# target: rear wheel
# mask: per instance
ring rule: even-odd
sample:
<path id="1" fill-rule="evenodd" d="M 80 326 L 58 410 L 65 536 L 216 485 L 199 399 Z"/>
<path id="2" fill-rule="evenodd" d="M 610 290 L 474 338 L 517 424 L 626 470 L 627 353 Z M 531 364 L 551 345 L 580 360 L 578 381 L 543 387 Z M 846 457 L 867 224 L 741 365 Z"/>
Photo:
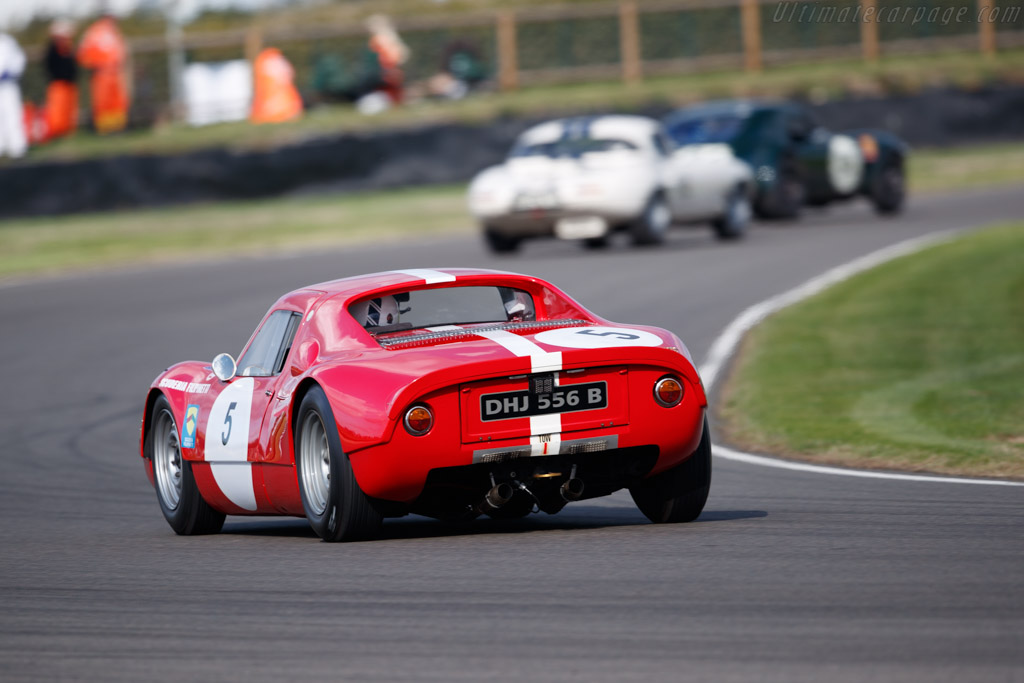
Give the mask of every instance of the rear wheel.
<path id="1" fill-rule="evenodd" d="M 182 457 L 178 430 L 169 402 L 161 395 L 154 404 L 150 420 L 150 427 L 146 441 L 146 451 L 153 464 L 154 480 L 157 496 L 163 515 L 173 530 L 180 535 L 196 535 L 218 533 L 225 522 L 225 514 L 215 510 L 203 499 L 195 482 L 190 463 Z"/>
<path id="2" fill-rule="evenodd" d="M 716 235 L 721 240 L 731 240 L 740 238 L 744 236 L 751 219 L 752 211 L 751 203 L 747 192 L 743 186 L 739 186 L 730 193 L 727 199 L 723 215 L 711 222 Z"/>
<path id="3" fill-rule="evenodd" d="M 377 535 L 382 522 L 382 516 L 358 486 L 349 459 L 343 451 L 331 408 L 321 388 L 313 387 L 304 397 L 298 410 L 295 438 L 295 451 L 299 488 L 305 513 L 313 530 L 326 542 L 370 539 Z"/>
<path id="4" fill-rule="evenodd" d="M 631 495 L 640 510 L 652 523 L 673 523 L 688 522 L 697 518 L 703 510 L 709 492 L 711 479 L 711 449 L 710 432 L 705 418 L 701 441 L 692 456 L 676 467 L 644 480 L 630 488 Z"/>
<path id="5" fill-rule="evenodd" d="M 784 166 L 780 169 L 777 181 L 768 192 L 761 195 L 755 207 L 757 215 L 762 218 L 787 219 L 798 218 L 806 198 L 806 190 L 802 180 L 797 170 L 790 166 Z"/>
<path id="6" fill-rule="evenodd" d="M 645 208 L 643 213 L 631 226 L 631 235 L 634 245 L 654 245 L 663 242 L 672 221 L 670 208 L 663 194 L 658 193 L 652 197 Z"/>
<path id="7" fill-rule="evenodd" d="M 587 238 L 582 241 L 583 246 L 588 249 L 595 250 L 603 249 L 609 246 L 609 235 L 604 235 L 600 237 Z"/>
<path id="8" fill-rule="evenodd" d="M 485 226 L 483 234 L 486 245 L 493 253 L 511 253 L 517 251 L 521 242 L 521 238 L 507 235 L 500 232 L 489 226 Z"/>
<path id="9" fill-rule="evenodd" d="M 880 170 L 872 186 L 870 197 L 877 213 L 885 215 L 899 213 L 902 209 L 905 198 L 905 177 L 902 163 L 898 161 L 890 161 Z"/>

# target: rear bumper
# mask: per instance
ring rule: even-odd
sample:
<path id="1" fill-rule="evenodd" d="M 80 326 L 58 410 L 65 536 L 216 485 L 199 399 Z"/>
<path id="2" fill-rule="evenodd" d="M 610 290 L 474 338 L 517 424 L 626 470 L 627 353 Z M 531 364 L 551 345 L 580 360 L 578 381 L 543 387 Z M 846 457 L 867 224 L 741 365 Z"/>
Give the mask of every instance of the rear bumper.
<path id="1" fill-rule="evenodd" d="M 605 220 L 611 229 L 635 220 L 640 212 L 634 212 L 576 209 L 546 209 L 542 210 L 515 212 L 486 217 L 483 221 L 487 227 L 504 235 L 525 238 L 554 236 L 556 223 L 562 218 L 585 217 L 596 217 Z"/>
<path id="2" fill-rule="evenodd" d="M 365 448 L 349 455 L 357 481 L 366 494 L 376 499 L 410 505 L 423 495 L 433 472 L 447 468 L 471 468 L 484 471 L 490 466 L 504 465 L 511 462 L 534 463 L 540 458 L 559 457 L 584 462 L 587 458 L 600 459 L 614 453 L 654 455 L 642 476 L 649 476 L 679 464 L 695 451 L 702 435 L 705 407 L 700 392 L 689 390 L 680 405 L 665 409 L 651 401 L 649 406 L 631 402 L 629 423 L 548 435 L 526 436 L 496 440 L 484 439 L 471 443 L 462 443 L 458 423 L 458 406 L 456 397 L 451 397 L 449 406 L 444 405 L 444 397 L 439 397 L 433 407 L 439 419 L 433 430 L 425 436 L 415 437 L 398 427 L 388 443 Z M 444 415 L 453 416 L 451 425 L 444 424 Z M 625 480 L 614 490 L 631 483 Z"/>

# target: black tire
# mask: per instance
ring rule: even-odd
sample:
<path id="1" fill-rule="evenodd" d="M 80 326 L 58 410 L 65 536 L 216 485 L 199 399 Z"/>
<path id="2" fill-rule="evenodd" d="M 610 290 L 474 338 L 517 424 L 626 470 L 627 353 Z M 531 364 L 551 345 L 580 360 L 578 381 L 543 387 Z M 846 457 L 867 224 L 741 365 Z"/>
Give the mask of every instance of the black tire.
<path id="1" fill-rule="evenodd" d="M 310 525 L 320 538 L 328 542 L 366 540 L 377 537 L 382 523 L 382 515 L 358 486 L 349 460 L 342 448 L 334 416 L 323 390 L 315 385 L 303 398 L 297 412 L 295 439 L 296 474 L 305 513 Z M 311 480 L 304 475 L 304 459 L 308 459 L 313 477 L 318 470 L 327 474 L 323 489 L 311 490 Z M 313 461 L 313 452 L 319 460 Z"/>
<path id="2" fill-rule="evenodd" d="M 491 252 L 500 254 L 511 253 L 517 251 L 522 241 L 521 238 L 504 234 L 490 227 L 485 226 L 483 233 L 485 243 Z"/>
<path id="3" fill-rule="evenodd" d="M 883 215 L 890 215 L 897 214 L 902 210 L 906 194 L 904 169 L 901 159 L 887 162 L 878 172 L 871 187 L 870 198 L 877 213 Z"/>
<path id="4" fill-rule="evenodd" d="M 794 219 L 798 217 L 806 200 L 806 189 L 798 171 L 790 166 L 783 166 L 779 171 L 778 179 L 769 192 L 759 196 L 754 208 L 756 214 L 759 218 L 772 219 Z"/>
<path id="5" fill-rule="evenodd" d="M 704 508 L 710 488 L 712 467 L 710 432 L 705 418 L 701 440 L 695 452 L 686 460 L 676 467 L 644 480 L 630 488 L 631 496 L 643 514 L 653 523 L 676 523 L 689 522 L 697 518 Z"/>
<path id="6" fill-rule="evenodd" d="M 733 240 L 741 238 L 745 235 L 751 219 L 752 209 L 749 196 L 743 185 L 733 189 L 727 197 L 723 215 L 715 219 L 712 224 L 716 237 L 721 240 Z"/>
<path id="7" fill-rule="evenodd" d="M 664 241 L 672 221 L 671 212 L 664 194 L 659 192 L 650 198 L 642 214 L 630 227 L 630 232 L 633 244 L 638 246 L 657 245 Z"/>
<path id="8" fill-rule="evenodd" d="M 218 533 L 223 526 L 226 515 L 212 508 L 203 498 L 195 482 L 190 462 L 181 457 L 178 427 L 169 403 L 163 395 L 155 401 L 148 423 L 149 427 L 145 442 L 146 457 L 153 463 L 156 494 L 162 512 L 170 527 L 179 535 L 198 535 Z"/>
<path id="9" fill-rule="evenodd" d="M 582 244 L 586 249 L 595 250 L 606 249 L 609 245 L 609 235 L 605 235 L 600 237 L 587 238 L 582 240 Z"/>

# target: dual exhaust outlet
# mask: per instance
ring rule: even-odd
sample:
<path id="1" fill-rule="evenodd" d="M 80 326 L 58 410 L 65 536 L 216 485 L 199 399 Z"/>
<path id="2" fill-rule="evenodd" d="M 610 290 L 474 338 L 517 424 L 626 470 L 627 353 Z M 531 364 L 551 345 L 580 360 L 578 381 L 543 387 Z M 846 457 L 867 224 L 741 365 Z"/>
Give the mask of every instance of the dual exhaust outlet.
<path id="1" fill-rule="evenodd" d="M 517 489 L 521 489 L 536 500 L 536 496 L 522 482 L 514 482 L 517 487 L 508 482 L 501 482 L 492 486 L 478 507 L 481 512 L 493 511 L 499 509 L 511 501 Z M 572 476 L 560 485 L 559 492 L 560 496 L 567 502 L 577 501 L 581 498 L 584 490 L 584 484 L 582 480 Z"/>

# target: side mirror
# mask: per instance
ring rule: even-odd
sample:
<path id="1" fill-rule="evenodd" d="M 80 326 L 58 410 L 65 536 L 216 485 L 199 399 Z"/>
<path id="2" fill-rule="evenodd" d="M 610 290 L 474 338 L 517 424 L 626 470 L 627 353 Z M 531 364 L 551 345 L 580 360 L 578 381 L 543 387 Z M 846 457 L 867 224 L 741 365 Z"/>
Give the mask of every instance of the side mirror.
<path id="1" fill-rule="evenodd" d="M 212 369 L 216 377 L 223 382 L 227 382 L 234 378 L 237 372 L 237 367 L 236 362 L 230 354 L 226 353 L 221 353 L 214 358 L 212 362 Z"/>

